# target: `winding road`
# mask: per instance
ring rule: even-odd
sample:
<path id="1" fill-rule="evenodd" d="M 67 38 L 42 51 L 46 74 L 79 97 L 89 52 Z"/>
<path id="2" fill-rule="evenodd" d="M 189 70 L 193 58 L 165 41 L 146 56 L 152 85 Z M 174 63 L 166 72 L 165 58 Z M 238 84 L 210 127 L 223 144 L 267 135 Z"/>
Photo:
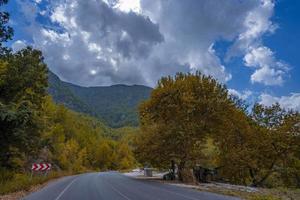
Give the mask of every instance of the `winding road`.
<path id="1" fill-rule="evenodd" d="M 100 173 L 90 173 L 61 178 L 54 182 L 52 182 L 42 189 L 24 198 L 26 200 L 236 200 L 237 198 L 230 197 L 206 192 L 202 192 L 191 189 L 161 183 L 154 181 L 141 180 L 128 177 L 116 172 L 102 172 Z"/>

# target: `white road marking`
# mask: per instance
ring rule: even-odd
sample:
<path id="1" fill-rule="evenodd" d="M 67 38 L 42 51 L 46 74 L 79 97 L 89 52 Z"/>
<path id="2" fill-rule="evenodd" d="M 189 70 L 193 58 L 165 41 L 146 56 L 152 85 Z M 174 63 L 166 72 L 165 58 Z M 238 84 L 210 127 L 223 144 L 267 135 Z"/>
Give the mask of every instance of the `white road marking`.
<path id="1" fill-rule="evenodd" d="M 183 197 L 186 199 L 193 200 L 199 200 L 199 198 L 196 198 L 192 197 L 176 192 L 165 189 L 167 188 L 162 188 L 150 185 L 151 184 L 146 184 L 142 182 L 142 184 L 146 185 L 153 188 L 163 191 L 164 191 L 175 194 L 176 195 Z M 108 182 L 109 184 L 113 190 L 119 194 L 123 197 L 128 200 L 132 200 L 130 198 L 123 194 L 115 188 L 114 188 L 110 182 L 106 180 L 107 184 Z"/>
<path id="2" fill-rule="evenodd" d="M 122 193 L 114 187 L 109 183 L 110 187 L 121 196 L 128 200 L 132 200 L 131 199 Z"/>
<path id="3" fill-rule="evenodd" d="M 116 192 L 121 196 L 127 200 L 131 200 L 131 199 L 122 193 L 114 187 L 113 186 L 106 178 L 102 177 L 100 178 L 105 179 L 106 179 L 106 181 L 115 192 Z M 100 177 L 101 174 L 97 175 Z"/>
<path id="4" fill-rule="evenodd" d="M 67 190 L 77 179 L 76 177 L 75 179 L 68 184 L 64 189 L 57 197 L 55 200 L 59 200 L 61 197 Z"/>

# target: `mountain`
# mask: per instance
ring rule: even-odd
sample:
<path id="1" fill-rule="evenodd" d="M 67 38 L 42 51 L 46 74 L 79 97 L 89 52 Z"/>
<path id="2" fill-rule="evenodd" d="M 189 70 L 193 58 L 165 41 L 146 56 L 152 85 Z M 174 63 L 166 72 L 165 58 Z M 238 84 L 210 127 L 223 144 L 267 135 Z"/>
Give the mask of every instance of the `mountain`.
<path id="1" fill-rule="evenodd" d="M 149 98 L 152 88 L 141 85 L 131 85 L 133 86 L 123 85 L 102 86 L 96 87 L 84 87 L 61 81 L 58 76 L 51 72 L 49 72 L 48 81 L 49 79 L 49 86 L 48 91 L 56 103 L 63 104 L 67 107 L 75 111 L 85 113 L 103 120 L 111 127 L 134 126 L 138 126 L 138 119 L 137 108 L 140 103 L 148 98 Z"/>

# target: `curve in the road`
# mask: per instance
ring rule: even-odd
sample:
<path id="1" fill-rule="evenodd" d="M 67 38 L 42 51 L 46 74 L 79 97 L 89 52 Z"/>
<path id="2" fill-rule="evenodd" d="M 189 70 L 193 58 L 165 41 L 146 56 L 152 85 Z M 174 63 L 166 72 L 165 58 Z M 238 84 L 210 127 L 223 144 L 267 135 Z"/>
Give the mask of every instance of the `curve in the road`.
<path id="1" fill-rule="evenodd" d="M 127 177 L 119 173 L 113 172 L 103 172 L 101 173 L 89 173 L 76 176 L 66 177 L 53 182 L 42 189 L 24 198 L 26 200 L 236 200 L 239 198 L 230 197 L 207 192 L 203 192 L 191 189 L 179 187 L 172 185 L 151 181 L 140 180 Z"/>

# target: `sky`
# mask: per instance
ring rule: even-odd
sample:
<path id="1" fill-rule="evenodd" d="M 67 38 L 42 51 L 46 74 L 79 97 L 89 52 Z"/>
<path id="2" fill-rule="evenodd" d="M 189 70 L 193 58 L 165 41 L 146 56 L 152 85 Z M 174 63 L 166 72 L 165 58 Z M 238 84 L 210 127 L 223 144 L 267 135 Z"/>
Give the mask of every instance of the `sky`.
<path id="1" fill-rule="evenodd" d="M 11 25 L 15 31 L 14 40 L 6 44 L 16 51 L 30 45 L 42 51 L 49 68 L 63 80 L 84 86 L 94 86 L 118 84 L 140 84 L 154 87 L 161 76 L 173 75 L 177 72 L 192 72 L 199 71 L 207 75 L 211 75 L 220 82 L 226 85 L 230 93 L 236 95 L 250 103 L 258 102 L 268 105 L 279 102 L 283 107 L 300 111 L 300 59 L 298 48 L 300 44 L 300 1 L 294 0 L 157 0 L 10 0 L 9 4 L 3 8 L 11 14 Z"/>

